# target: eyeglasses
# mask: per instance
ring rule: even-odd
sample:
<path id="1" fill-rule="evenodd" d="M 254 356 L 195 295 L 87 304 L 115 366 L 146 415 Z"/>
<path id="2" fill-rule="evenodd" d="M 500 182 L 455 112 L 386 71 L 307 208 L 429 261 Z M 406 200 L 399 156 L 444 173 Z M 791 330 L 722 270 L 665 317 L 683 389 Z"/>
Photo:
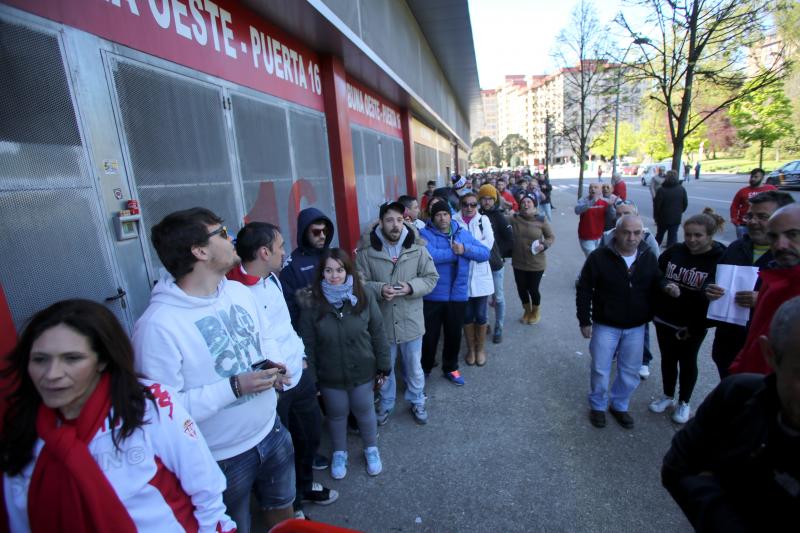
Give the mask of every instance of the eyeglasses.
<path id="1" fill-rule="evenodd" d="M 634 202 L 630 200 L 617 200 L 614 205 L 616 206 L 627 205 L 634 205 Z"/>
<path id="2" fill-rule="evenodd" d="M 227 227 L 225 226 L 220 226 L 220 227 L 213 231 L 208 234 L 207 237 L 210 238 L 216 235 L 220 235 L 223 239 L 228 239 L 228 234 Z"/>
<path id="3" fill-rule="evenodd" d="M 463 204 L 462 202 L 462 207 L 472 208 L 476 208 L 478 205 L 478 203 L 474 202 L 464 202 Z"/>
<path id="4" fill-rule="evenodd" d="M 756 214 L 750 213 L 746 213 L 743 218 L 745 221 L 749 221 L 754 219 L 755 218 L 759 220 L 760 221 L 768 221 L 770 217 L 770 215 L 763 213 Z"/>
<path id="5" fill-rule="evenodd" d="M 312 235 L 316 237 L 327 234 L 326 233 L 326 229 L 324 228 L 312 228 L 311 231 Z"/>

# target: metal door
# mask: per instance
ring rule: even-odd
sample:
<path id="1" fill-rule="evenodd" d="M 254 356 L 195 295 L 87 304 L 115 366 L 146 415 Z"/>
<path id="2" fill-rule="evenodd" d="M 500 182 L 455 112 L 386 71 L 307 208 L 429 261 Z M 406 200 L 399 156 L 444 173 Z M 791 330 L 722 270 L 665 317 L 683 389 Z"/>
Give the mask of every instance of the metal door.
<path id="1" fill-rule="evenodd" d="M 0 283 L 5 291 L 15 326 L 19 330 L 33 313 L 59 300 L 80 297 L 107 303 L 125 327 L 130 329 L 130 317 L 125 307 L 124 291 L 113 263 L 109 228 L 104 224 L 99 195 L 65 63 L 62 41 L 57 32 L 10 18 L 0 18 L 0 169 Z"/>

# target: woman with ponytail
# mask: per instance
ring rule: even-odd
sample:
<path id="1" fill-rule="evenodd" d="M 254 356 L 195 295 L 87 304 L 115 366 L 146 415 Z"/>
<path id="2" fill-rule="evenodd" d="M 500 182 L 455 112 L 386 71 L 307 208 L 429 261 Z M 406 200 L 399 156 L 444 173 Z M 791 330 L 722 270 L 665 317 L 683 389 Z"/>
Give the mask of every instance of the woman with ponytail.
<path id="1" fill-rule="evenodd" d="M 654 321 L 661 355 L 661 366 L 664 397 L 654 401 L 648 406 L 652 412 L 661 413 L 668 409 L 674 409 L 671 419 L 677 423 L 687 423 L 690 413 L 689 402 L 698 377 L 697 358 L 700 347 L 707 333 L 708 323 L 707 316 L 708 302 L 703 292 L 707 281 L 714 279 L 717 264 L 725 249 L 724 245 L 714 240 L 713 236 L 724 227 L 724 219 L 710 208 L 706 208 L 702 213 L 688 218 L 684 223 L 684 241 L 669 248 L 659 256 L 659 266 L 667 281 L 665 293 L 660 293 L 656 301 Z M 674 397 L 679 380 L 679 397 Z"/>

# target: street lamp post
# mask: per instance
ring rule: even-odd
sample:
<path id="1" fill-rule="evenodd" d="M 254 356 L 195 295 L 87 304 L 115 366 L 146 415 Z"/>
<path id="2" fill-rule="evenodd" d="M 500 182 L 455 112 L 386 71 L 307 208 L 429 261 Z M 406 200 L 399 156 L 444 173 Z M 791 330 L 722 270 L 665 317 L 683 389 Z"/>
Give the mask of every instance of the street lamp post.
<path id="1" fill-rule="evenodd" d="M 627 55 L 630 50 L 631 46 L 644 44 L 649 42 L 649 39 L 644 37 L 636 37 L 628 46 L 624 54 L 623 55 L 618 68 L 617 85 L 615 108 L 615 120 L 614 143 L 612 166 L 612 177 L 617 174 L 618 152 L 618 138 L 619 116 L 619 107 L 622 78 L 622 69 Z"/>

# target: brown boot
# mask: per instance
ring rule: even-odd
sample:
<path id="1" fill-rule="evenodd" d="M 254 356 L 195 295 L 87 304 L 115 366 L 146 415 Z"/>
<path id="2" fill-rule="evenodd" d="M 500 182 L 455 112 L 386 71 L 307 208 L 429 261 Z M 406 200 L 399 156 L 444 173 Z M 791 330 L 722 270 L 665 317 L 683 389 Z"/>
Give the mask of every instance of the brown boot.
<path id="1" fill-rule="evenodd" d="M 475 325 L 475 344 L 476 362 L 477 366 L 484 366 L 486 362 L 485 342 L 487 334 L 487 323 L 482 325 Z"/>
<path id="2" fill-rule="evenodd" d="M 530 315 L 532 311 L 532 305 L 529 303 L 525 303 L 524 305 L 523 303 L 524 313 L 522 317 L 521 316 L 520 322 L 523 324 L 529 324 L 529 321 Z"/>
<path id="3" fill-rule="evenodd" d="M 532 306 L 532 311 L 529 318 L 529 324 L 537 324 L 540 320 L 541 316 L 540 311 L 540 305 L 534 305 L 536 306 Z"/>
<path id="4" fill-rule="evenodd" d="M 464 335 L 467 347 L 467 353 L 465 356 L 465 363 L 471 366 L 475 364 L 475 360 L 476 356 L 475 351 L 475 323 L 464 325 L 463 330 L 463 335 Z"/>

